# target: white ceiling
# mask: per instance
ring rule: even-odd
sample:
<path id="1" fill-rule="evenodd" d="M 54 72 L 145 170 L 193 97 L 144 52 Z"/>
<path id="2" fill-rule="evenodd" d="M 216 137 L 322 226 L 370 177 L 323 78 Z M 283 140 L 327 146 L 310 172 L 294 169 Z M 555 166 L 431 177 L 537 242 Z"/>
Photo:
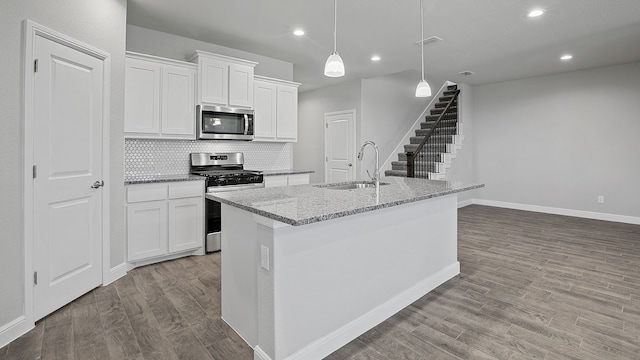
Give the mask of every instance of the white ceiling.
<path id="1" fill-rule="evenodd" d="M 323 66 L 333 47 L 333 0 L 128 0 L 128 23 L 135 25 L 284 60 L 294 64 L 294 80 L 303 83 L 301 90 L 308 90 L 358 78 L 367 78 L 409 70 L 420 70 L 420 47 L 414 43 L 420 39 L 419 0 L 338 0 L 338 51 L 344 60 L 347 75 L 342 78 L 323 77 Z M 438 78 L 464 82 L 474 85 L 608 65 L 640 61 L 640 0 L 425 0 L 425 37 L 438 36 L 445 41 L 425 46 L 426 73 Z M 547 10 L 540 18 L 526 18 L 526 12 L 537 7 Z M 299 26 L 307 32 L 303 37 L 295 37 L 290 33 Z M 563 62 L 558 59 L 564 53 L 575 55 L 571 62 Z M 376 64 L 370 61 L 371 54 L 379 54 L 383 59 Z M 477 74 L 463 77 L 457 73 L 469 69 Z"/>

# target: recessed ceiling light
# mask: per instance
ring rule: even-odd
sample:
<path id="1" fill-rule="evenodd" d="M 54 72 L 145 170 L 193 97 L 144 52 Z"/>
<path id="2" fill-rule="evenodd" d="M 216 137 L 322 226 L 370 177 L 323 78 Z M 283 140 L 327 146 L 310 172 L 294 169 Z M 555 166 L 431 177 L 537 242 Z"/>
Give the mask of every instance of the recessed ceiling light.
<path id="1" fill-rule="evenodd" d="M 574 57 L 573 56 L 569 54 L 565 54 L 560 57 L 561 60 L 566 61 L 570 60 Z"/>
<path id="2" fill-rule="evenodd" d="M 531 11 L 527 14 L 527 16 L 532 18 L 534 17 L 538 17 L 544 14 L 544 10 L 540 9 L 535 9 Z"/>
<path id="3" fill-rule="evenodd" d="M 371 58 L 371 62 L 372 61 L 376 62 L 381 60 L 381 57 L 377 55 L 373 55 Z"/>
<path id="4" fill-rule="evenodd" d="M 293 31 L 293 34 L 297 36 L 303 36 L 305 34 L 304 30 L 300 29 L 297 29 Z"/>

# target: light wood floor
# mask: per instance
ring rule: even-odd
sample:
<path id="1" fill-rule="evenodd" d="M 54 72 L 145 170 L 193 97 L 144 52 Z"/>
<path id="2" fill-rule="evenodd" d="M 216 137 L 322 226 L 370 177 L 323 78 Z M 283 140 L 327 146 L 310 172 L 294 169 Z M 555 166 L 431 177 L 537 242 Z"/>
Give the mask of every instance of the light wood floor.
<path id="1" fill-rule="evenodd" d="M 471 205 L 459 211 L 459 255 L 461 274 L 332 354 L 326 359 L 580 359 L 640 359 L 640 226 L 582 219 Z M 252 359 L 252 351 L 220 318 L 220 302 L 219 253 L 207 256 L 191 257 L 136 269 L 109 286 L 96 289 L 39 322 L 35 329 L 0 350 L 0 359 Z"/>

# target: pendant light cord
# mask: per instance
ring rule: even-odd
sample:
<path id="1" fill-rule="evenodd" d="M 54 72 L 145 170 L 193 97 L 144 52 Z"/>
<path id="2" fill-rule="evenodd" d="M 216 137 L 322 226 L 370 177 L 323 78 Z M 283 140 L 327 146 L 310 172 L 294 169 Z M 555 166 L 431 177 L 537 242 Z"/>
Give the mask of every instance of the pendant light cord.
<path id="1" fill-rule="evenodd" d="M 420 38 L 421 46 L 421 51 L 422 71 L 422 79 L 423 83 L 425 81 L 424 76 L 424 38 L 423 9 L 423 0 L 420 0 L 420 4 L 421 24 L 421 40 Z"/>
<path id="2" fill-rule="evenodd" d="M 337 0 L 334 0 L 334 53 L 337 53 L 337 10 Z"/>

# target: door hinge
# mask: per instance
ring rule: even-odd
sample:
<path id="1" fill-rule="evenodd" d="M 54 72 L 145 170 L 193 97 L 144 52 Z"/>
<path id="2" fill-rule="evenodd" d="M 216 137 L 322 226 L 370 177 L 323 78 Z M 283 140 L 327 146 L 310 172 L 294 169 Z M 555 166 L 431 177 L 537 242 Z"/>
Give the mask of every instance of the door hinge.
<path id="1" fill-rule="evenodd" d="M 34 285 L 37 285 L 38 283 L 38 273 L 36 272 L 34 272 L 33 277 Z"/>
<path id="2" fill-rule="evenodd" d="M 34 62 L 34 73 L 37 73 L 38 71 L 38 59 L 35 59 Z"/>
<path id="3" fill-rule="evenodd" d="M 328 128 L 328 123 L 325 123 L 326 128 Z"/>
<path id="4" fill-rule="evenodd" d="M 328 162 L 328 157 L 325 157 L 325 162 Z"/>
<path id="5" fill-rule="evenodd" d="M 33 175 L 33 179 L 37 178 L 37 165 L 33 165 L 32 173 Z"/>

